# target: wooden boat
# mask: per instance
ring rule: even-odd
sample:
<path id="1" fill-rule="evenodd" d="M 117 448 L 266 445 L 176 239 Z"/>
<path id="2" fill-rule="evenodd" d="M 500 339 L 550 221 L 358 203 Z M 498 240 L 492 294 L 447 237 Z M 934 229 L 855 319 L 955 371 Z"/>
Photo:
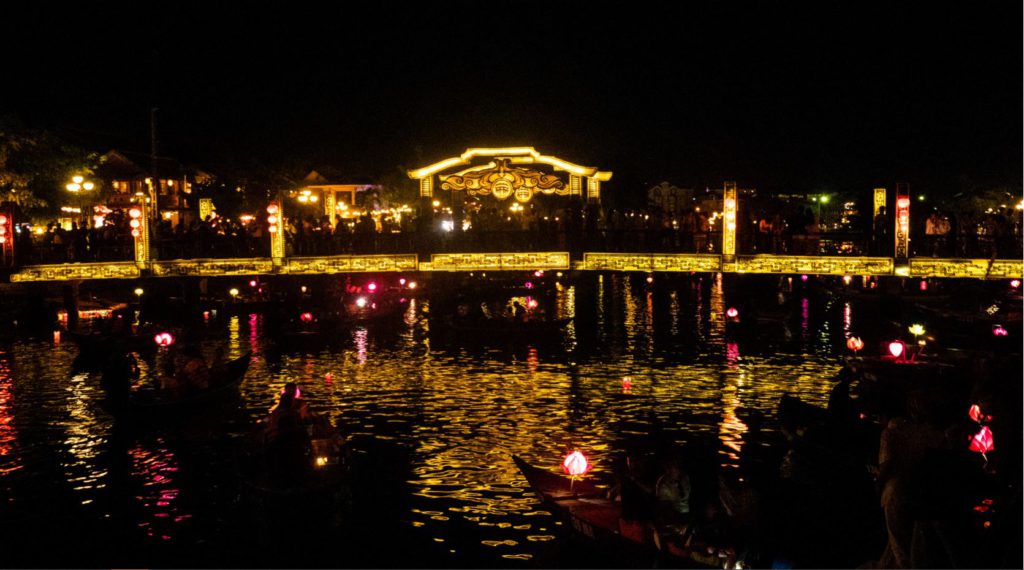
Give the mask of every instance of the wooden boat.
<path id="1" fill-rule="evenodd" d="M 351 449 L 349 440 L 342 438 L 334 427 L 329 425 L 309 426 L 310 436 L 309 447 L 304 450 L 305 466 L 301 471 L 283 476 L 272 469 L 269 449 L 264 438 L 264 431 L 262 423 L 247 439 L 246 443 L 236 456 L 236 469 L 248 489 L 263 497 L 291 497 L 303 495 L 331 495 L 344 490 L 345 480 L 351 465 Z"/>
<path id="2" fill-rule="evenodd" d="M 501 319 L 455 320 L 451 325 L 454 330 L 462 332 L 483 332 L 495 334 L 514 335 L 548 334 L 560 332 L 573 320 L 570 318 L 549 320 L 532 320 L 517 322 Z"/>
<path id="3" fill-rule="evenodd" d="M 231 402 L 238 396 L 239 388 L 243 381 L 251 359 L 251 353 L 247 353 L 240 358 L 227 362 L 223 374 L 211 370 L 211 387 L 199 393 L 178 399 L 170 399 L 157 392 L 133 392 L 125 398 L 108 397 L 103 403 L 104 407 L 115 416 L 138 419 L 157 418 L 166 418 L 170 416 L 186 417 L 193 411 L 215 407 Z"/>
<path id="4" fill-rule="evenodd" d="M 513 456 L 513 460 L 539 498 L 567 521 L 572 529 L 581 536 L 609 547 L 613 554 L 634 563 L 639 560 L 664 564 L 670 567 L 697 568 L 721 568 L 725 560 L 714 553 L 709 553 L 707 546 L 685 543 L 680 535 L 679 540 L 667 539 L 655 532 L 651 525 L 639 525 L 623 520 L 621 502 L 606 498 L 604 490 L 585 480 L 573 480 L 531 465 L 518 456 Z"/>

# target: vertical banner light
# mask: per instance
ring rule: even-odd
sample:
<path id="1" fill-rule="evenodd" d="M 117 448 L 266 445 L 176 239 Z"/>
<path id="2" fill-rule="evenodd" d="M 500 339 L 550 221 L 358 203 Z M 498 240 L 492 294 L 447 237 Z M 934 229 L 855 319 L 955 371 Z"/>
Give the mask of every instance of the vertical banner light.
<path id="1" fill-rule="evenodd" d="M 873 216 L 877 217 L 881 208 L 886 206 L 886 188 L 875 188 L 874 191 L 873 212 Z"/>
<path id="2" fill-rule="evenodd" d="M 284 252 L 284 237 L 282 229 L 283 225 L 283 215 L 280 209 L 278 202 L 273 201 L 268 204 L 266 210 L 268 215 L 267 220 L 271 243 L 271 257 L 275 266 L 280 266 L 283 264 Z"/>
<path id="3" fill-rule="evenodd" d="M 141 270 L 148 269 L 150 258 L 150 243 L 148 227 L 149 225 L 148 209 L 144 198 L 140 197 L 138 202 L 130 207 L 129 212 L 129 223 L 134 243 L 134 257 L 137 267 Z"/>
<path id="4" fill-rule="evenodd" d="M 10 267 L 14 265 L 15 255 L 14 256 L 13 208 L 4 208 L 0 210 L 0 266 Z"/>
<path id="5" fill-rule="evenodd" d="M 730 259 L 735 256 L 736 250 L 737 206 L 737 191 L 735 182 L 725 182 L 723 194 L 723 210 L 722 255 Z"/>
<path id="6" fill-rule="evenodd" d="M 896 197 L 895 238 L 895 243 L 894 258 L 906 260 L 909 256 L 910 207 L 909 186 L 905 183 L 897 184 Z"/>

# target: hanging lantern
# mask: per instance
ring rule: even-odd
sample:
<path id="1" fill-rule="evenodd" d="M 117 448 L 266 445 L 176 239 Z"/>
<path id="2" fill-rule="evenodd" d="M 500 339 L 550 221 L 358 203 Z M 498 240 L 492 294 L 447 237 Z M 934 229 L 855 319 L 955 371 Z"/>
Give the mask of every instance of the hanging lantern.
<path id="1" fill-rule="evenodd" d="M 737 309 L 733 307 L 729 307 L 726 312 L 726 314 L 729 318 L 734 319 L 739 315 L 739 313 Z"/>
<path id="2" fill-rule="evenodd" d="M 988 426 L 982 426 L 979 430 L 971 439 L 969 447 L 970 451 L 986 454 L 994 449 L 993 434 Z"/>
<path id="3" fill-rule="evenodd" d="M 573 477 L 584 475 L 590 468 L 587 458 L 580 451 L 573 451 L 566 456 L 562 463 L 562 467 L 565 472 Z"/>
<path id="4" fill-rule="evenodd" d="M 895 358 L 899 359 L 903 355 L 905 348 L 905 344 L 901 341 L 893 341 L 888 344 L 888 349 L 890 354 Z"/>
<path id="5" fill-rule="evenodd" d="M 300 315 L 300 318 L 303 323 L 304 322 L 308 323 L 313 321 L 313 315 L 309 312 L 305 312 Z"/>
<path id="6" fill-rule="evenodd" d="M 851 336 L 847 341 L 847 348 L 855 353 L 858 352 L 864 348 L 864 342 L 858 337 Z"/>

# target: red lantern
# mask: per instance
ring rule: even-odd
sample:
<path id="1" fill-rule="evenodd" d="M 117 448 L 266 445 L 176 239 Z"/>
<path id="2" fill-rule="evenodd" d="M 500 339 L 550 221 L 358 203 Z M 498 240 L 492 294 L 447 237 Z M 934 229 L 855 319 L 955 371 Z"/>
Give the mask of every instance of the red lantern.
<path id="1" fill-rule="evenodd" d="M 631 393 L 632 381 L 631 377 L 624 377 L 622 380 L 622 392 L 625 394 Z"/>
<path id="2" fill-rule="evenodd" d="M 809 277 L 808 275 L 804 274 L 805 275 L 801 275 L 801 281 L 805 282 L 808 281 Z"/>
<path id="3" fill-rule="evenodd" d="M 988 426 L 981 426 L 980 430 L 972 437 L 969 447 L 970 451 L 976 452 L 984 454 L 993 450 L 994 448 L 993 434 Z"/>
<path id="4" fill-rule="evenodd" d="M 584 475 L 589 470 L 590 466 L 586 457 L 580 451 L 573 451 L 566 456 L 562 463 L 562 467 L 565 472 L 573 477 Z"/>
<path id="5" fill-rule="evenodd" d="M 174 337 L 168 332 L 163 332 L 155 335 L 154 340 L 157 345 L 162 347 L 166 347 L 171 346 L 174 342 Z"/>
<path id="6" fill-rule="evenodd" d="M 927 281 L 926 280 L 922 280 L 919 286 L 921 291 L 927 291 L 928 287 Z"/>
<path id="7" fill-rule="evenodd" d="M 1018 279 L 1014 279 L 1010 281 L 1010 284 L 1011 288 L 1016 289 L 1020 287 L 1021 283 L 1022 282 Z"/>
<path id="8" fill-rule="evenodd" d="M 969 417 L 977 423 L 981 423 L 982 419 L 982 413 L 978 404 L 972 404 L 969 409 Z"/>
<path id="9" fill-rule="evenodd" d="M 737 309 L 733 307 L 731 307 L 727 309 L 726 314 L 729 318 L 736 318 L 739 314 Z"/>
<path id="10" fill-rule="evenodd" d="M 1004 337 L 1009 335 L 1008 330 L 1000 324 L 995 324 L 992 328 L 992 335 L 999 337 Z"/>
<path id="11" fill-rule="evenodd" d="M 313 320 L 313 315 L 309 312 L 305 312 L 300 315 L 300 319 L 304 322 L 312 322 Z"/>
<path id="12" fill-rule="evenodd" d="M 848 349 L 856 353 L 864 348 L 864 342 L 858 337 L 850 337 L 847 342 Z"/>
<path id="13" fill-rule="evenodd" d="M 374 282 L 370 282 L 367 286 L 367 290 L 370 292 L 375 292 L 377 288 L 377 284 Z"/>

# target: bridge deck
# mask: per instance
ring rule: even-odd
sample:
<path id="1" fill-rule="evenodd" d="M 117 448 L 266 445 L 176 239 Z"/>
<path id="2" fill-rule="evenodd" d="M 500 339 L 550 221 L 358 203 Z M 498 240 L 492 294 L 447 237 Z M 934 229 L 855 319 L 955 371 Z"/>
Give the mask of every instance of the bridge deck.
<path id="1" fill-rule="evenodd" d="M 376 255 L 347 255 L 312 257 L 224 259 L 195 259 L 152 262 L 149 267 L 141 268 L 134 262 L 77 263 L 25 266 L 11 273 L 10 282 L 39 282 L 72 280 L 133 279 L 141 277 L 236 276 L 267 274 L 303 275 L 378 272 L 417 272 L 563 270 L 594 271 L 705 272 L 780 274 L 866 275 L 879 276 L 894 275 L 920 277 L 998 279 L 1021 278 L 1024 271 L 1024 262 L 1017 260 L 911 258 L 906 265 L 898 265 L 894 259 L 884 257 L 757 255 L 742 255 L 729 259 L 713 254 L 584 253 L 582 260 L 572 260 L 569 252 L 523 252 L 519 253 L 447 253 L 430 255 L 427 261 L 414 254 Z"/>

